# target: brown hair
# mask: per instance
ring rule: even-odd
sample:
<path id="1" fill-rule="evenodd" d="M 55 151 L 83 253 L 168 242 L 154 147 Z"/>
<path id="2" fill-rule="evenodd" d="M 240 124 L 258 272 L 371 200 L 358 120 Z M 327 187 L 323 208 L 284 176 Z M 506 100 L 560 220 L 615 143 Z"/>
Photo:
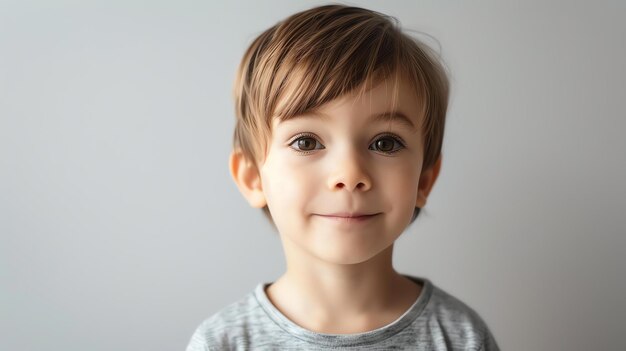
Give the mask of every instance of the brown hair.
<path id="1" fill-rule="evenodd" d="M 414 89 L 423 112 L 422 132 L 424 143 L 424 155 L 423 170 L 432 167 L 440 156 L 449 94 L 449 84 L 446 71 L 438 55 L 426 45 L 402 32 L 396 19 L 377 12 L 361 8 L 341 5 L 326 5 L 299 12 L 274 25 L 258 36 L 248 48 L 240 64 L 235 80 L 234 93 L 237 119 L 234 134 L 233 147 L 238 150 L 259 169 L 259 162 L 264 161 L 270 143 L 272 118 L 284 120 L 314 110 L 322 105 L 359 88 L 362 93 L 377 82 L 393 76 L 396 85 L 394 90 L 397 97 L 397 84 L 400 76 L 408 78 Z M 274 225 L 269 210 L 266 205 L 263 212 Z M 416 207 L 411 223 L 416 219 L 420 209 Z"/>

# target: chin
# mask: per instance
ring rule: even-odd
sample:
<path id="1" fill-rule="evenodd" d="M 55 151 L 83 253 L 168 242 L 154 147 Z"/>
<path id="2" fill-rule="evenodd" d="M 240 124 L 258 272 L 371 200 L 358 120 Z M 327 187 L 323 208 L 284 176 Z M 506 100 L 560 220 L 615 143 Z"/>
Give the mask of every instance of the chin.
<path id="1" fill-rule="evenodd" d="M 377 256 L 378 252 L 355 252 L 353 249 L 351 252 L 347 252 L 343 253 L 339 252 L 330 253 L 326 253 L 326 255 L 317 255 L 320 259 L 329 263 L 337 264 L 342 265 L 351 265 L 363 263 L 368 261 Z"/>

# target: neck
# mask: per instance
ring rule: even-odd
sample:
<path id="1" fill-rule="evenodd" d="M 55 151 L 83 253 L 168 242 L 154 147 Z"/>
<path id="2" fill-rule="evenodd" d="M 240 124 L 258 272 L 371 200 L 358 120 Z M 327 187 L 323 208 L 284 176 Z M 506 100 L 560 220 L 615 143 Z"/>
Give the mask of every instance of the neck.
<path id="1" fill-rule="evenodd" d="M 287 272 L 269 287 L 267 292 L 274 305 L 291 320 L 305 328 L 320 332 L 337 333 L 368 331 L 388 324 L 404 313 L 416 300 L 421 288 L 418 285 L 397 273 L 392 266 L 393 244 L 370 260 L 355 264 L 338 264 L 316 261 L 305 255 L 297 255 L 298 259 L 287 256 Z"/>

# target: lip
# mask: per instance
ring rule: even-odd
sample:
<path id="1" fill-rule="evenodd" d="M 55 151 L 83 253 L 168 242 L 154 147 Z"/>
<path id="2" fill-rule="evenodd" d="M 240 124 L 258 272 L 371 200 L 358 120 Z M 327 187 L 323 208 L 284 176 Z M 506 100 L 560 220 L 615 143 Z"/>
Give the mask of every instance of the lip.
<path id="1" fill-rule="evenodd" d="M 335 214 L 324 215 L 318 214 L 317 216 L 331 220 L 341 222 L 354 223 L 365 222 L 370 219 L 374 218 L 381 213 L 369 214 L 360 214 L 356 213 L 352 214 L 346 213 L 339 213 Z"/>
<path id="2" fill-rule="evenodd" d="M 353 212 L 355 213 L 343 212 L 338 212 L 340 213 L 324 214 L 320 214 L 321 216 L 330 217 L 338 217 L 351 218 L 362 217 L 373 216 L 378 214 L 380 213 L 370 213 L 372 214 Z"/>

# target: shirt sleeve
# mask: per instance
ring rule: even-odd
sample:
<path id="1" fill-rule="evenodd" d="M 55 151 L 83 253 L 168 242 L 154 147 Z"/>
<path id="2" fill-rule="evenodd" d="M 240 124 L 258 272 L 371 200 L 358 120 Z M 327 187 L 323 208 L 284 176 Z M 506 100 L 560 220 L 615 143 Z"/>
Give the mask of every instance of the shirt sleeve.
<path id="1" fill-rule="evenodd" d="M 206 338 L 203 331 L 202 325 L 196 329 L 191 338 L 187 346 L 186 351 L 210 351 L 211 349 L 209 346 Z"/>
<path id="2" fill-rule="evenodd" d="M 483 351 L 500 351 L 500 349 L 495 340 L 489 329 L 485 329 L 485 337 L 483 341 L 483 343 L 480 349 L 478 350 Z"/>

